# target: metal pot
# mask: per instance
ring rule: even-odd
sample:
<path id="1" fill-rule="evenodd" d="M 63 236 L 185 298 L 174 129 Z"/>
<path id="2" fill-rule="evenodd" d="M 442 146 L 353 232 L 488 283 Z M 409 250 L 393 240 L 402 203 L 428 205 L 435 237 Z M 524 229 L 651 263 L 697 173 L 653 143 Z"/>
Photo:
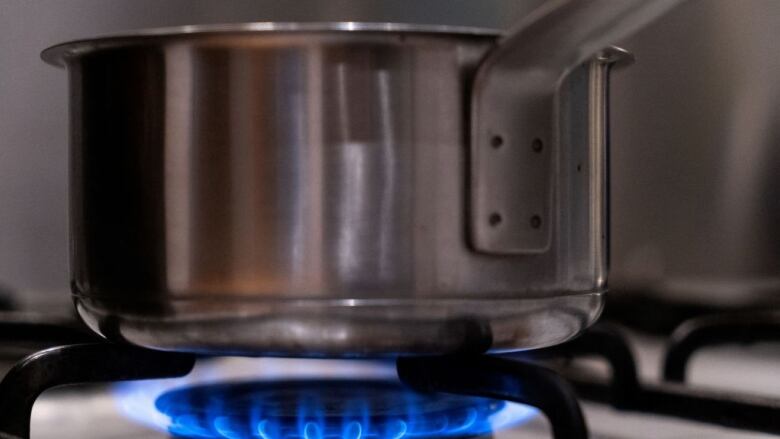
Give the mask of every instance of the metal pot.
<path id="1" fill-rule="evenodd" d="M 603 47 L 667 10 L 673 1 L 551 1 L 503 38 L 489 31 L 448 27 L 358 23 L 306 24 L 272 23 L 167 29 L 67 43 L 45 50 L 44 60 L 69 67 L 72 128 L 71 177 L 72 289 L 78 312 L 89 326 L 106 337 L 156 349 L 251 355 L 347 356 L 499 351 L 535 348 L 562 342 L 589 325 L 599 314 L 607 284 L 606 221 L 607 69 L 626 54 Z"/>

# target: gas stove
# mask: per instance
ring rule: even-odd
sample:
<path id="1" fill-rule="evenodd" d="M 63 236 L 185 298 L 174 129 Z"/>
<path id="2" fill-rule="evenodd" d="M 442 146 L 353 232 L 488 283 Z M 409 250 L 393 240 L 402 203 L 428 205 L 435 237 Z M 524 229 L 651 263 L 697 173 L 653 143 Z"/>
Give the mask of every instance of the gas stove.
<path id="1" fill-rule="evenodd" d="M 702 316 L 683 322 L 671 336 L 653 335 L 606 320 L 565 345 L 521 354 L 492 356 L 411 357 L 394 360 L 356 360 L 212 357 L 153 351 L 101 341 L 71 322 L 6 317 L 2 323 L 5 353 L 19 353 L 18 345 L 38 351 L 15 363 L 0 385 L 0 437 L 23 438 L 224 438 L 383 439 L 455 437 L 534 438 L 762 438 L 780 434 L 780 377 L 776 372 L 780 359 L 780 319 L 776 313 L 763 311 Z"/>

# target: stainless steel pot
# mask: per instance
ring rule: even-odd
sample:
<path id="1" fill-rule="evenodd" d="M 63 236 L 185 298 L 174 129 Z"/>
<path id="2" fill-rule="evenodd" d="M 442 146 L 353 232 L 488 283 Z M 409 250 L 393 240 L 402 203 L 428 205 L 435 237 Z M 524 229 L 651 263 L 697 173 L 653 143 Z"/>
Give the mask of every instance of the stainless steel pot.
<path id="1" fill-rule="evenodd" d="M 607 71 L 625 53 L 603 47 L 668 9 L 673 1 L 551 1 L 504 37 L 479 29 L 366 23 L 292 24 L 273 23 L 168 29 L 67 43 L 45 50 L 44 60 L 69 67 L 71 94 L 72 146 L 71 166 L 72 288 L 78 311 L 89 326 L 106 337 L 158 349 L 253 355 L 319 355 L 338 356 L 499 351 L 534 348 L 565 341 L 598 317 L 606 287 L 606 215 Z"/>

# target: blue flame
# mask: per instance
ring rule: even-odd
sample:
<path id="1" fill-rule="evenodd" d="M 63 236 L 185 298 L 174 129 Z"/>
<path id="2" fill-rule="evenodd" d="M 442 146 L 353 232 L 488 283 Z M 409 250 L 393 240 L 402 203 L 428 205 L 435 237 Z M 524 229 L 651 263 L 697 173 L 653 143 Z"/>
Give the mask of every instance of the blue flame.
<path id="1" fill-rule="evenodd" d="M 197 386 L 174 390 L 163 394 L 156 401 L 156 408 L 171 420 L 167 430 L 173 435 L 191 438 L 332 439 L 387 439 L 474 436 L 492 432 L 497 426 L 495 416 L 510 409 L 515 412 L 514 421 L 529 415 L 530 409 L 505 402 L 484 398 L 415 392 L 396 382 L 384 380 L 357 381 L 349 380 L 297 380 L 293 381 L 259 381 L 226 383 Z"/>
<path id="2" fill-rule="evenodd" d="M 242 439 L 249 438 L 272 439 L 388 439 L 477 436 L 521 424 L 537 415 L 537 410 L 524 405 L 484 398 L 415 392 L 404 386 L 394 377 L 373 368 L 370 373 L 334 375 L 320 365 L 310 373 L 265 374 L 261 376 L 233 375 L 219 371 L 204 374 L 197 366 L 193 378 L 125 383 L 117 387 L 118 402 L 130 417 L 178 437 Z M 223 381 L 238 378 L 242 381 Z"/>

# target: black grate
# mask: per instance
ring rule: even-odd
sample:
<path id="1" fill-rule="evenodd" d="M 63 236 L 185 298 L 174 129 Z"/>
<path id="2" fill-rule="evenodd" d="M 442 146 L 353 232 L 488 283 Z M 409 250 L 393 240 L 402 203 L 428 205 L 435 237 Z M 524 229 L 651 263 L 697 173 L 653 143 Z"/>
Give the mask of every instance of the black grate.
<path id="1" fill-rule="evenodd" d="M 707 391 L 685 385 L 684 380 L 687 361 L 699 348 L 733 342 L 780 341 L 780 318 L 777 313 L 761 313 L 722 315 L 693 319 L 680 326 L 671 339 L 665 362 L 665 383 L 646 383 L 639 379 L 636 362 L 625 332 L 620 326 L 601 324 L 595 326 L 576 339 L 562 345 L 514 357 L 478 356 L 427 357 L 400 358 L 397 362 L 398 373 L 404 383 L 418 390 L 484 397 L 518 402 L 539 408 L 549 420 L 555 438 L 588 438 L 587 428 L 574 392 L 583 398 L 608 403 L 619 409 L 659 414 L 747 430 L 780 434 L 780 399 Z M 29 435 L 30 411 L 35 400 L 45 389 L 67 384 L 185 376 L 191 369 L 196 358 L 192 355 L 160 352 L 101 341 L 77 328 L 20 321 L 0 322 L 0 341 L 49 340 L 52 347 L 31 355 L 16 364 L 0 383 L 0 437 L 26 439 Z M 610 364 L 612 378 L 606 382 L 572 367 L 554 367 L 563 359 L 596 356 Z"/>

